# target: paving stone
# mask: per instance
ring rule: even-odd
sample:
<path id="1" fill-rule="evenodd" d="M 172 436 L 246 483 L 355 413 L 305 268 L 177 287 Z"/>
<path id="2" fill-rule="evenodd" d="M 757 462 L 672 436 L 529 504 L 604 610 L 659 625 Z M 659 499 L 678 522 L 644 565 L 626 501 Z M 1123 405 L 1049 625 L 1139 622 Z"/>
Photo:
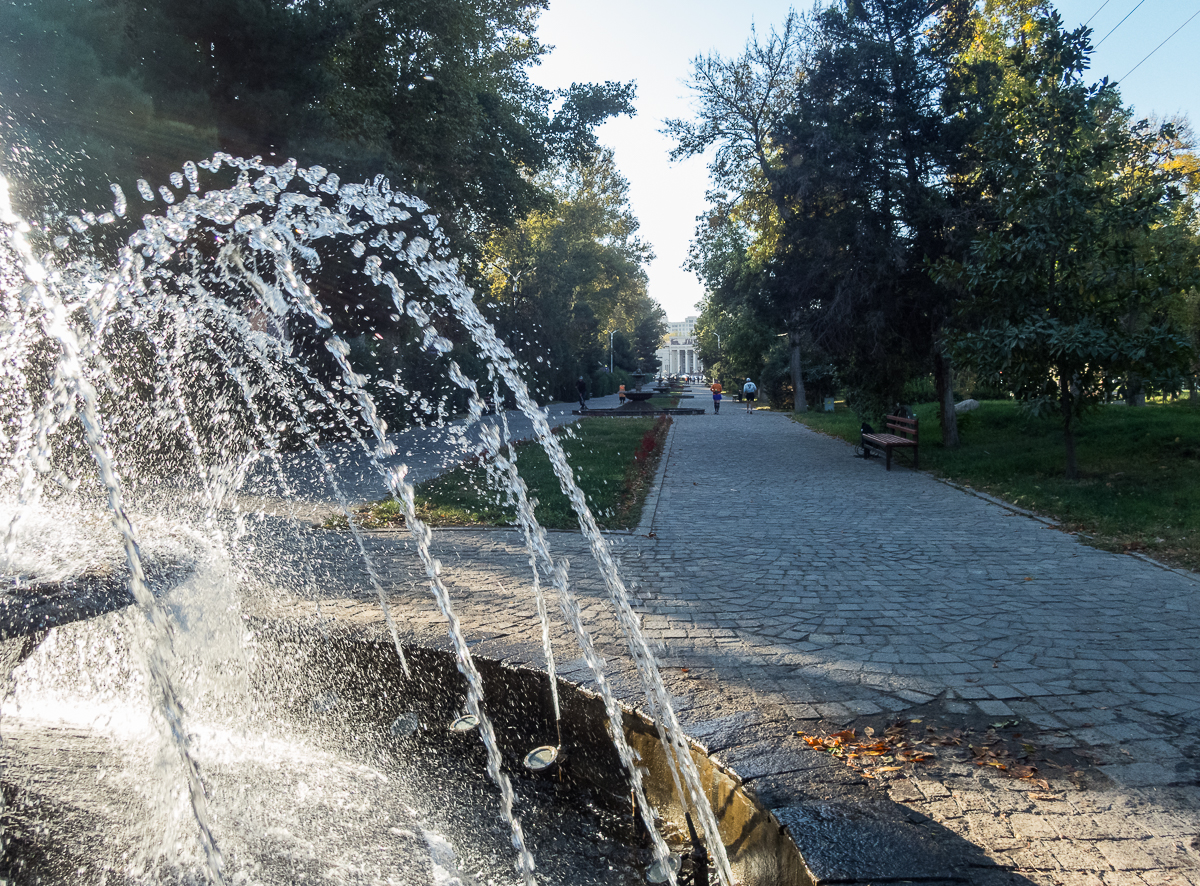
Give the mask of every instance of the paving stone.
<path id="1" fill-rule="evenodd" d="M 916 785 L 907 779 L 898 779 L 888 785 L 887 791 L 890 798 L 896 802 L 910 804 L 923 803 L 925 798 Z"/>
<path id="2" fill-rule="evenodd" d="M 1015 835 L 1011 827 L 1005 818 L 993 814 L 974 812 L 964 814 L 972 837 L 984 845 L 991 847 L 1002 845 L 1016 845 Z"/>
<path id="3" fill-rule="evenodd" d="M 1012 710 L 1004 701 L 995 700 L 989 701 L 979 701 L 975 703 L 976 707 L 985 714 L 992 716 L 1008 716 L 1013 714 Z"/>
<path id="4" fill-rule="evenodd" d="M 1054 881 L 1058 886 L 1105 886 L 1105 884 L 1098 874 L 1087 872 L 1082 872 L 1071 870 L 1065 870 L 1055 876 Z"/>
<path id="5" fill-rule="evenodd" d="M 1084 872 L 1093 877 L 1093 882 L 1100 883 L 1098 873 L 1112 869 L 1106 859 L 1097 849 L 1093 842 L 1082 840 L 1061 839 L 1047 844 L 1049 850 L 1065 871 Z"/>
<path id="6" fill-rule="evenodd" d="M 646 633 L 665 651 L 664 673 L 679 701 L 684 728 L 746 768 L 750 787 L 770 805 L 799 810 L 797 821 L 819 822 L 811 850 L 829 872 L 894 881 L 904 878 L 858 850 L 850 861 L 834 859 L 833 820 L 851 821 L 840 831 L 880 848 L 938 833 L 939 872 L 978 886 L 1061 884 L 1200 885 L 1193 868 L 1200 852 L 1186 847 L 1200 834 L 1195 735 L 1200 734 L 1200 586 L 1194 577 L 1081 545 L 1074 537 L 916 471 L 852 458 L 852 448 L 766 411 L 750 415 L 733 410 L 729 416 L 677 417 L 656 485 L 656 502 L 636 534 L 613 536 Z M 1099 767 L 1084 766 L 1078 787 L 1062 771 L 1038 764 L 1058 800 L 1039 799 L 1040 787 L 986 775 L 947 747 L 936 769 L 873 787 L 841 763 L 823 755 L 809 758 L 782 739 L 799 727 L 811 731 L 929 710 L 946 724 L 1017 718 L 1037 730 L 1038 746 L 1102 755 Z M 526 601 L 505 590 L 527 586 L 527 555 L 518 531 L 437 533 L 435 543 L 471 641 L 513 660 L 540 661 L 540 628 Z M 636 705 L 643 691 L 627 662 L 605 588 L 578 533 L 550 533 L 551 552 L 572 562 L 571 577 L 620 697 Z M 329 608 L 351 622 L 379 621 L 361 566 L 329 567 Z M 401 627 L 445 649 L 444 629 L 420 583 L 398 581 L 389 592 Z M 372 534 L 365 539 L 385 576 L 423 575 L 403 536 Z M 591 681 L 570 631 L 559 630 L 555 642 L 562 675 L 574 680 Z M 843 807 L 814 813 L 814 801 Z M 885 805 L 862 805 L 864 791 Z M 263 580 L 289 586 L 284 573 Z M 755 455 L 753 471 L 742 470 L 749 452 Z M 932 867 L 903 871 L 924 878 Z M 904 816 L 930 816 L 924 825 Z"/>
<path id="7" fill-rule="evenodd" d="M 1017 838 L 1032 839 L 1057 840 L 1061 835 L 1052 822 L 1051 818 L 1043 815 L 1028 813 L 1016 813 L 1009 816 L 1008 823 Z"/>
<path id="8" fill-rule="evenodd" d="M 1124 871 L 1138 871 L 1155 869 L 1158 865 L 1155 859 L 1146 852 L 1140 840 L 1122 839 L 1120 840 L 1100 840 L 1095 843 L 1096 848 L 1113 868 Z"/>
<path id="9" fill-rule="evenodd" d="M 1034 872 L 1050 872 L 1055 876 L 1047 882 L 1055 882 L 1062 874 L 1062 867 L 1051 852 L 1049 843 L 1021 841 L 1019 845 L 1009 848 L 999 846 L 994 854 L 1021 873 L 1028 875 Z"/>

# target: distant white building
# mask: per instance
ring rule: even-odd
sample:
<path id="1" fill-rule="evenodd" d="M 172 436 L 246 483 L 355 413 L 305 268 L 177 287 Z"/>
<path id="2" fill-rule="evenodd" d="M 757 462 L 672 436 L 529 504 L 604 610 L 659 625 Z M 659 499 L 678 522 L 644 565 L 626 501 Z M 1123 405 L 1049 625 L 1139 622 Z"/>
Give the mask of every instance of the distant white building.
<path id="1" fill-rule="evenodd" d="M 704 365 L 700 359 L 695 338 L 695 327 L 698 316 L 689 316 L 682 321 L 668 322 L 668 332 L 664 337 L 663 346 L 655 353 L 660 362 L 660 373 L 664 375 L 698 375 L 704 373 Z"/>
<path id="2" fill-rule="evenodd" d="M 682 321 L 668 322 L 667 325 L 668 329 L 667 338 L 688 339 L 693 339 L 695 334 L 695 327 L 698 317 L 696 316 L 689 316 Z"/>

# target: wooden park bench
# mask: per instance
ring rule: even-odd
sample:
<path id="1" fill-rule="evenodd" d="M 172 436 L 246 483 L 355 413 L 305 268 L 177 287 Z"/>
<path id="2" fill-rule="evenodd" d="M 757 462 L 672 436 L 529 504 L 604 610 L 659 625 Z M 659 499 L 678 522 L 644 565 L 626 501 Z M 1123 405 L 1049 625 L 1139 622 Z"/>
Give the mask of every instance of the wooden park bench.
<path id="1" fill-rule="evenodd" d="M 886 468 L 890 471 L 893 448 L 912 448 L 914 456 L 914 469 L 919 468 L 918 453 L 918 419 L 914 417 L 910 418 L 898 415 L 887 415 L 885 419 L 887 430 L 894 433 L 864 433 L 861 439 L 864 447 L 868 446 L 884 450 L 886 457 Z"/>

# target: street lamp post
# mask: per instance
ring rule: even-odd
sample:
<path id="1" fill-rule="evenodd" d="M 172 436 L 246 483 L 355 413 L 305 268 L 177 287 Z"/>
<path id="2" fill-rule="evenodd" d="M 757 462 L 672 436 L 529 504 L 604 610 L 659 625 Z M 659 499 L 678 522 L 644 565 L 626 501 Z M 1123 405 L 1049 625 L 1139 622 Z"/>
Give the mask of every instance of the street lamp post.
<path id="1" fill-rule="evenodd" d="M 615 329 L 610 331 L 610 364 L 609 368 L 610 376 L 613 372 L 613 338 L 615 334 Z"/>

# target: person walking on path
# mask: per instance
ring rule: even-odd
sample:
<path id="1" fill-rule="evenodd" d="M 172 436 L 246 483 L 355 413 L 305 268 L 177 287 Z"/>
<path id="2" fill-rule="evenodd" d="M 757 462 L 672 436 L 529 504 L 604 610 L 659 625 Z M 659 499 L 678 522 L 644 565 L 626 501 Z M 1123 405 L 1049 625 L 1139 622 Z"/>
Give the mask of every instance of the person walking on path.
<path id="1" fill-rule="evenodd" d="M 626 401 L 626 388 L 624 384 L 620 384 L 618 392 L 619 402 L 620 405 L 624 405 Z"/>
<path id="2" fill-rule="evenodd" d="M 719 381 L 714 381 L 710 388 L 713 396 L 714 406 L 714 414 L 719 414 L 722 397 L 723 388 Z"/>
<path id="3" fill-rule="evenodd" d="M 581 410 L 586 408 L 585 398 L 586 390 L 586 383 L 583 375 L 581 375 L 577 382 L 577 387 L 580 406 Z"/>
<path id="4" fill-rule="evenodd" d="M 752 411 L 756 399 L 757 387 L 750 378 L 747 378 L 743 387 L 743 398 L 746 402 L 746 410 L 748 414 Z"/>

